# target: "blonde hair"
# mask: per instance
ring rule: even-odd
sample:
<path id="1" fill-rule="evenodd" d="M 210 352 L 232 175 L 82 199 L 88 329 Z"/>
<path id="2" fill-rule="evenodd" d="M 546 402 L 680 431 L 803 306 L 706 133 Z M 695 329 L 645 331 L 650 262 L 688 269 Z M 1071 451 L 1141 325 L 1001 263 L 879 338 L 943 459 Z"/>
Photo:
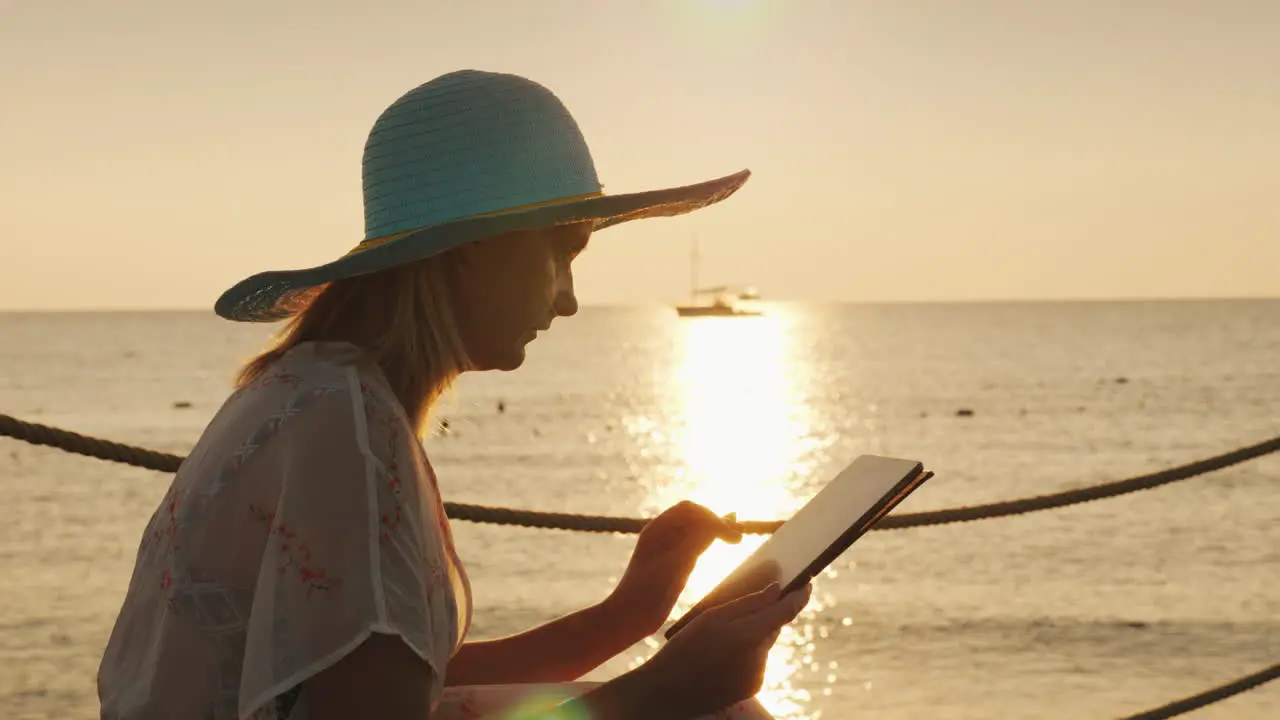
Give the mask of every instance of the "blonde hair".
<path id="1" fill-rule="evenodd" d="M 253 381 L 297 344 L 310 341 L 346 341 L 361 347 L 380 367 L 419 434 L 423 433 L 433 405 L 469 365 L 451 299 L 448 266 L 452 254 L 446 253 L 417 262 L 361 276 L 334 281 L 326 286 L 295 315 L 265 350 L 245 363 L 236 376 L 235 387 L 242 387 Z"/>

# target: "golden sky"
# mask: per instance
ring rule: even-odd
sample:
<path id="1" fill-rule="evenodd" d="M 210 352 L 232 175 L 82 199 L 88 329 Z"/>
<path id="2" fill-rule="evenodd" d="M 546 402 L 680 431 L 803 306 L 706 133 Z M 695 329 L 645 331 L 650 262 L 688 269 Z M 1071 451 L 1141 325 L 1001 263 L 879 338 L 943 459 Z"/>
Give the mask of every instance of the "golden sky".
<path id="1" fill-rule="evenodd" d="M 578 117 L 609 192 L 690 183 L 749 167 L 756 174 L 743 191 L 721 206 L 681 218 L 633 223 L 600 233 L 578 264 L 578 287 L 584 303 L 661 303 L 686 295 L 690 238 L 701 241 L 703 281 L 756 283 L 767 298 L 858 301 L 1221 296 L 1280 296 L 1280 3 L 1263 0 L 844 1 L 827 0 L 592 0 L 346 1 L 0 0 L 0 308 L 209 308 L 221 290 L 253 271 L 319 264 L 361 240 L 360 157 L 366 133 L 381 110 L 405 91 L 439 74 L 466 67 L 523 74 L 552 88 Z"/>

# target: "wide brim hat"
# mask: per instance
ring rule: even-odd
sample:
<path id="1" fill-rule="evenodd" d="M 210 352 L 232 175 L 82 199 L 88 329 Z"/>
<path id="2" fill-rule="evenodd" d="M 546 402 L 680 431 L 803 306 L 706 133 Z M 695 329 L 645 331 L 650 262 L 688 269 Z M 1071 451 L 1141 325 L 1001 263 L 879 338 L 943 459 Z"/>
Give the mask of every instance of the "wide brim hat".
<path id="1" fill-rule="evenodd" d="M 750 176 L 746 170 L 698 184 L 623 194 L 605 195 L 583 135 L 562 102 L 545 87 L 519 76 L 466 69 L 438 77 L 405 94 L 380 115 L 369 134 L 362 157 L 365 239 L 338 259 L 313 268 L 255 273 L 224 292 L 215 305 L 216 314 L 233 321 L 274 322 L 295 315 L 330 282 L 383 270 L 429 257 L 470 242 L 514 231 L 589 222 L 598 230 L 635 219 L 682 215 L 723 200 L 739 189 Z"/>

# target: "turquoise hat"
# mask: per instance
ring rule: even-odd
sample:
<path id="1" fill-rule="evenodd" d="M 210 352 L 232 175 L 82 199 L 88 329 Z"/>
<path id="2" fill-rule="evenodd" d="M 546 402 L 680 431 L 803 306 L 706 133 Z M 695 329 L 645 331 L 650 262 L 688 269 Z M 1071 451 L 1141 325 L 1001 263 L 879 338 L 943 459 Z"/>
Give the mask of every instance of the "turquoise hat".
<path id="1" fill-rule="evenodd" d="M 234 285 L 215 302 L 216 314 L 235 321 L 268 322 L 292 317 L 330 281 L 371 273 L 432 256 L 465 243 L 513 231 L 592 221 L 597 230 L 634 219 L 684 214 L 725 199 L 743 185 L 750 173 L 746 170 L 700 184 L 628 194 L 605 195 L 581 131 L 561 101 L 544 86 L 515 75 L 465 70 L 442 75 L 406 93 L 381 114 L 370 132 L 363 154 L 364 240 L 339 259 L 313 268 L 259 273 Z"/>

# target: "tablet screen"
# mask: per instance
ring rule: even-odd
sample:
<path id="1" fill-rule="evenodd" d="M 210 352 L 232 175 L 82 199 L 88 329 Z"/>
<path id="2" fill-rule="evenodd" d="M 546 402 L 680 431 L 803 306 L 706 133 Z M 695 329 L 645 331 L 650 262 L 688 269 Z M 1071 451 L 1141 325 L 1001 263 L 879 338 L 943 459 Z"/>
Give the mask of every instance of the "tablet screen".
<path id="1" fill-rule="evenodd" d="M 824 568 L 929 476 L 918 461 L 863 454 L 829 483 L 710 593 L 666 632 L 669 638 L 703 609 L 758 590 L 775 580 L 787 591 L 801 586 Z"/>

